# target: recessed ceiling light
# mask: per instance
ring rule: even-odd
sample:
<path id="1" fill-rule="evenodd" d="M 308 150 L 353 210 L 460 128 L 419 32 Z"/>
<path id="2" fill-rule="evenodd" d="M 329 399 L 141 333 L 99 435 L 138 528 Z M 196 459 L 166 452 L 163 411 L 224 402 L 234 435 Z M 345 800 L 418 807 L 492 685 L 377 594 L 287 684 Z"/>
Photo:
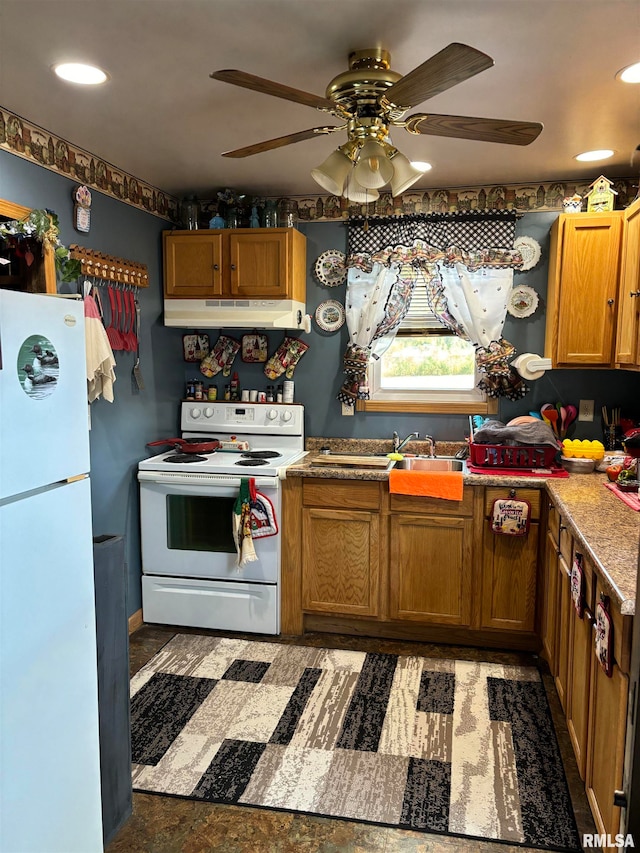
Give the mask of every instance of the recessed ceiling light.
<path id="1" fill-rule="evenodd" d="M 108 75 L 98 67 L 80 63 L 62 63 L 53 67 L 54 72 L 61 78 L 67 81 L 87 85 L 97 85 L 103 83 L 108 79 Z"/>
<path id="2" fill-rule="evenodd" d="M 415 168 L 421 171 L 426 172 L 432 169 L 432 164 L 424 161 L 411 161 L 411 165 Z"/>
<path id="3" fill-rule="evenodd" d="M 640 62 L 622 68 L 616 75 L 616 78 L 628 83 L 640 83 Z"/>
<path id="4" fill-rule="evenodd" d="M 575 156 L 575 159 L 582 162 L 587 162 L 603 160 L 612 157 L 615 152 L 610 149 L 601 149 L 599 150 L 594 150 L 581 153 Z"/>

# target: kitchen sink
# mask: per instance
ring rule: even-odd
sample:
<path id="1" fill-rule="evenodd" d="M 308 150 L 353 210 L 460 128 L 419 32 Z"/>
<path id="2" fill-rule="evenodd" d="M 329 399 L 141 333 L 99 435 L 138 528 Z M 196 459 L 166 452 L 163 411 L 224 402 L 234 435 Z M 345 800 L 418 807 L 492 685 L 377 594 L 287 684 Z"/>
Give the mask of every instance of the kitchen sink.
<path id="1" fill-rule="evenodd" d="M 395 468 L 399 469 L 419 471 L 464 471 L 464 461 L 453 457 L 418 457 L 405 457 L 401 460 L 395 463 Z"/>

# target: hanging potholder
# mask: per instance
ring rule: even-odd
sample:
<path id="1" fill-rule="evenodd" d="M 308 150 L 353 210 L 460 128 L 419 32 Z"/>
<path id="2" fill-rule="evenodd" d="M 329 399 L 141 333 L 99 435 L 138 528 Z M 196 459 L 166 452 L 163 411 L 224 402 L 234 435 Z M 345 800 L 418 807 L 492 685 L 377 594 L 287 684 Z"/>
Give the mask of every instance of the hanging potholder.
<path id="1" fill-rule="evenodd" d="M 201 362 L 209 353 L 209 335 L 196 332 L 195 333 L 183 335 L 183 357 L 185 362 Z"/>
<path id="2" fill-rule="evenodd" d="M 252 538 L 262 538 L 272 536 L 278 534 L 278 526 L 274 508 L 269 498 L 256 490 L 254 478 L 250 478 L 249 482 L 250 492 L 250 512 L 251 534 Z"/>
<path id="3" fill-rule="evenodd" d="M 242 350 L 241 355 L 242 361 L 246 363 L 262 363 L 267 361 L 268 355 L 268 340 L 267 335 L 255 331 L 251 333 L 243 335 L 241 339 Z"/>
<path id="4" fill-rule="evenodd" d="M 571 597 L 578 617 L 582 620 L 584 611 L 584 574 L 582 566 L 582 561 L 583 557 L 580 553 L 576 553 L 573 561 L 570 580 Z"/>
<path id="5" fill-rule="evenodd" d="M 521 536 L 526 535 L 529 529 L 531 509 L 531 504 L 527 500 L 505 499 L 495 499 L 490 516 L 491 528 L 495 534 L 501 534 Z"/>
<path id="6" fill-rule="evenodd" d="M 609 609 L 608 598 L 603 597 L 603 600 L 597 603 L 595 617 L 596 621 L 595 644 L 595 651 L 599 662 L 608 677 L 611 677 L 613 669 L 613 625 Z"/>

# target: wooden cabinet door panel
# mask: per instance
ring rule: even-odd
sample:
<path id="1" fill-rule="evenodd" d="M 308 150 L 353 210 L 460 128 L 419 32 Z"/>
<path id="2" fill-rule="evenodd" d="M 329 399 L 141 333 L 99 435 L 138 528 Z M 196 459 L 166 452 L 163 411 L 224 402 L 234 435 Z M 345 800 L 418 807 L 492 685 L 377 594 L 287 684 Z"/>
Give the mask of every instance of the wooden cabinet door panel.
<path id="1" fill-rule="evenodd" d="M 428 516 L 396 515 L 391 517 L 390 548 L 390 614 L 392 618 L 448 625 L 469 626 L 471 619 L 472 541 L 473 520 L 464 518 Z"/>
<path id="2" fill-rule="evenodd" d="M 607 677 L 593 652 L 591 658 L 591 685 L 586 783 L 586 791 L 598 833 L 606 833 L 614 836 L 619 830 L 621 809 L 613 804 L 614 791 L 622 787 L 628 689 L 629 685 L 628 677 L 620 671 L 618 666 L 614 665 L 612 677 Z"/>
<path id="3" fill-rule="evenodd" d="M 566 713 L 568 705 L 568 694 L 569 676 L 572 665 L 572 653 L 570 627 L 571 610 L 573 606 L 571 597 L 569 567 L 561 555 L 557 561 L 558 571 L 558 588 L 557 597 L 558 603 L 556 640 L 557 644 L 557 665 L 555 677 L 555 685 L 563 709 Z"/>
<path id="4" fill-rule="evenodd" d="M 230 234 L 230 291 L 233 296 L 258 298 L 262 296 L 272 298 L 285 298 L 287 294 L 288 268 L 287 261 L 287 233 L 267 233 L 261 232 L 254 234 Z"/>
<path id="5" fill-rule="evenodd" d="M 557 630 L 558 586 L 558 547 L 549 531 L 546 538 L 543 568 L 543 577 L 540 628 L 543 651 L 553 676 L 557 675 L 557 644 L 556 640 Z"/>
<path id="6" fill-rule="evenodd" d="M 202 298 L 222 296 L 222 234 L 206 234 L 198 235 L 188 231 L 184 236 L 172 234 L 165 239 L 164 267 L 166 296 L 177 298 L 198 297 Z"/>
<path id="7" fill-rule="evenodd" d="M 557 363 L 571 365 L 609 365 L 613 360 L 613 335 L 615 326 L 621 228 L 622 224 L 620 214 L 600 213 L 588 216 L 579 214 L 566 216 L 562 233 L 557 336 Z"/>
<path id="8" fill-rule="evenodd" d="M 302 607 L 307 611 L 367 616 L 377 616 L 379 611 L 379 518 L 377 513 L 304 507 L 302 521 L 302 560 L 303 564 L 302 581 Z"/>
<path id="9" fill-rule="evenodd" d="M 569 674 L 568 701 L 565 709 L 567 726 L 573 747 L 580 776 L 584 781 L 585 777 L 588 725 L 589 694 L 591 675 L 591 648 L 592 626 L 590 613 L 586 610 L 581 620 L 571 602 L 569 629 L 572 654 Z"/>
<path id="10" fill-rule="evenodd" d="M 484 531 L 484 546 L 482 580 L 482 627 L 531 632 L 535 629 L 538 541 L 539 535 L 539 524 L 531 524 L 527 535 L 522 537 L 494 534 L 488 522 Z"/>
<path id="11" fill-rule="evenodd" d="M 640 198 L 624 211 L 618 314 L 618 321 L 616 337 L 616 363 L 624 365 L 635 366 L 640 365 L 640 349 L 639 345 L 640 315 Z"/>

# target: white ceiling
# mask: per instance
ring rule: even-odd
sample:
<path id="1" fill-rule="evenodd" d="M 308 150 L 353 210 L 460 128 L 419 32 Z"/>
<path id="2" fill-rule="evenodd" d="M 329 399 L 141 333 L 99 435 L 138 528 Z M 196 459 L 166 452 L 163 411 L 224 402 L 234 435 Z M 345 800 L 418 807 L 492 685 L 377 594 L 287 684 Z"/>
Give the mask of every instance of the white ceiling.
<path id="1" fill-rule="evenodd" d="M 235 68 L 322 96 L 330 79 L 346 69 L 349 51 L 380 45 L 390 51 L 392 68 L 403 75 L 450 43 L 463 42 L 491 55 L 496 65 L 419 106 L 417 111 L 543 122 L 545 128 L 535 142 L 525 147 L 412 135 L 398 128 L 393 143 L 411 159 L 429 160 L 434 165 L 415 188 L 472 186 L 482 184 L 561 180 L 589 181 L 603 173 L 610 177 L 636 176 L 640 165 L 631 155 L 640 143 L 640 86 L 617 82 L 615 72 L 640 58 L 640 0 L 314 0 L 0 0 L 0 105 L 135 176 L 177 197 L 192 192 L 205 199 L 224 186 L 259 195 L 303 195 L 321 192 L 308 173 L 347 137 L 342 131 L 243 159 L 222 158 L 221 152 L 335 121 L 315 109 L 209 79 L 213 70 Z M 49 71 L 54 62 L 91 61 L 108 71 L 112 79 L 103 87 L 82 87 L 62 82 Z M 579 164 L 572 158 L 582 150 L 613 147 L 616 157 L 602 164 Z"/>

